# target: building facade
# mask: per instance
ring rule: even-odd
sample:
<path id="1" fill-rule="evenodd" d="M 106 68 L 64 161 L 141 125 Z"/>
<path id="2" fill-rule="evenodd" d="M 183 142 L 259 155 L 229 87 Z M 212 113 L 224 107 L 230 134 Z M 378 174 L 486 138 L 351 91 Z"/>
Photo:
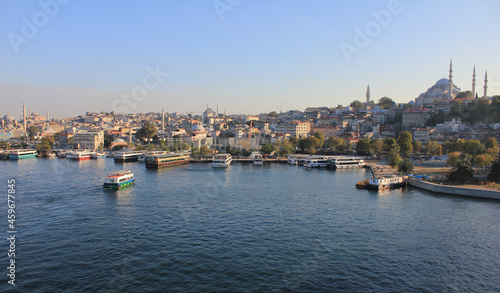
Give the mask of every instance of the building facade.
<path id="1" fill-rule="evenodd" d="M 75 145 L 79 148 L 90 149 L 96 150 L 103 147 L 104 145 L 104 132 L 102 131 L 92 131 L 90 132 L 83 131 L 75 133 L 75 134 L 73 138 L 73 145 Z"/>
<path id="2" fill-rule="evenodd" d="M 311 123 L 307 121 L 304 122 L 300 121 L 294 121 L 290 122 L 280 123 L 276 128 L 276 132 L 279 134 L 289 134 L 293 136 L 299 137 L 306 136 L 310 133 L 311 129 Z"/>

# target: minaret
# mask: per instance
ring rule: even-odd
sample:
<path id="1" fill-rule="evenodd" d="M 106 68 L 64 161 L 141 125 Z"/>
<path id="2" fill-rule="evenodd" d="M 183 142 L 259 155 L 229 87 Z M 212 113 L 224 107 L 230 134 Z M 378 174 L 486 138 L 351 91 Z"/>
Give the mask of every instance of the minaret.
<path id="1" fill-rule="evenodd" d="M 27 137 L 26 119 L 26 113 L 25 104 L 23 100 L 23 125 L 24 133 Z"/>
<path id="2" fill-rule="evenodd" d="M 49 121 L 49 112 L 47 109 L 46 120 L 48 123 Z"/>
<path id="3" fill-rule="evenodd" d="M 476 96 L 475 89 L 476 83 L 476 79 L 475 66 L 474 64 L 473 71 L 472 86 L 472 97 L 475 98 Z"/>
<path id="4" fill-rule="evenodd" d="M 367 88 L 366 99 L 366 103 L 369 104 L 370 102 L 370 88 L 368 84 Z"/>
<path id="5" fill-rule="evenodd" d="M 485 73 L 484 88 L 484 97 L 482 98 L 487 99 L 487 80 L 488 82 L 487 77 L 487 70 Z"/>
<path id="6" fill-rule="evenodd" d="M 449 77 L 449 91 L 450 99 L 453 99 L 452 84 L 453 86 L 452 77 L 452 61 L 450 58 L 450 62 Z"/>
<path id="7" fill-rule="evenodd" d="M 162 128 L 161 126 L 162 132 L 165 132 L 164 125 L 165 125 L 164 121 L 165 123 L 164 119 L 165 117 L 164 112 L 164 108 L 162 108 Z"/>

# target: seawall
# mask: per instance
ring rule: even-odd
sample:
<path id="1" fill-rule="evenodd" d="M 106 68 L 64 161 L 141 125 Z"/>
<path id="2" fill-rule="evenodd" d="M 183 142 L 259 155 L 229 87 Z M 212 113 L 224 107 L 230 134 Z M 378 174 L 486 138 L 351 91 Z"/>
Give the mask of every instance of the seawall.
<path id="1" fill-rule="evenodd" d="M 424 181 L 413 178 L 410 178 L 409 183 L 412 186 L 436 193 L 440 193 L 454 195 L 466 196 L 480 198 L 495 199 L 500 200 L 500 191 L 480 189 L 469 188 L 465 187 L 455 186 L 442 185 Z"/>

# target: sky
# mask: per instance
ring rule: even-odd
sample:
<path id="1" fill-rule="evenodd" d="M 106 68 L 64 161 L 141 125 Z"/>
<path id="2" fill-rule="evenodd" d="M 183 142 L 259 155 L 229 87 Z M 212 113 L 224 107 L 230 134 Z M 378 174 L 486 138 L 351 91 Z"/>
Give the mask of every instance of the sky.
<path id="1" fill-rule="evenodd" d="M 472 69 L 475 64 L 479 96 L 483 93 L 484 73 L 488 69 L 488 95 L 500 95 L 500 60 L 498 53 L 500 46 L 500 0 L 460 1 L 428 1 L 394 0 L 372 1 L 350 0 L 331 1 L 327 0 L 254 0 L 144 1 L 50 0 L 28 1 L 2 0 L 0 6 L 0 116 L 10 113 L 19 118 L 24 100 L 28 111 L 50 114 L 51 118 L 78 116 L 90 112 L 142 113 L 159 111 L 199 114 L 207 107 L 235 114 L 255 114 L 273 111 L 303 110 L 308 107 L 347 105 L 354 100 L 365 101 L 366 87 L 370 85 L 372 101 L 387 96 L 399 103 L 413 100 L 440 79 L 448 76 L 449 64 L 453 59 L 453 82 L 463 90 L 471 90 Z"/>

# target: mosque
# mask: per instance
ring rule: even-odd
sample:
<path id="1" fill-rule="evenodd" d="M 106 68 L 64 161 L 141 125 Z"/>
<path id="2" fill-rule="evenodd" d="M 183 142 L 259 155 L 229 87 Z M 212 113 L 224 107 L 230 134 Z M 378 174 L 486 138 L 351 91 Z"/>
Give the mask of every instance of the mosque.
<path id="1" fill-rule="evenodd" d="M 452 100 L 461 92 L 461 89 L 459 88 L 453 83 L 452 78 L 453 69 L 452 68 L 452 61 L 450 61 L 449 78 L 444 78 L 439 80 L 431 87 L 425 92 L 419 95 L 419 97 L 415 99 L 415 104 L 418 106 L 422 106 L 434 104 L 435 102 L 440 103 L 450 102 Z M 472 94 L 474 98 L 476 95 L 476 80 L 475 65 L 473 70 L 472 89 Z M 484 93 L 484 98 L 487 98 L 487 71 L 485 76 Z"/>

